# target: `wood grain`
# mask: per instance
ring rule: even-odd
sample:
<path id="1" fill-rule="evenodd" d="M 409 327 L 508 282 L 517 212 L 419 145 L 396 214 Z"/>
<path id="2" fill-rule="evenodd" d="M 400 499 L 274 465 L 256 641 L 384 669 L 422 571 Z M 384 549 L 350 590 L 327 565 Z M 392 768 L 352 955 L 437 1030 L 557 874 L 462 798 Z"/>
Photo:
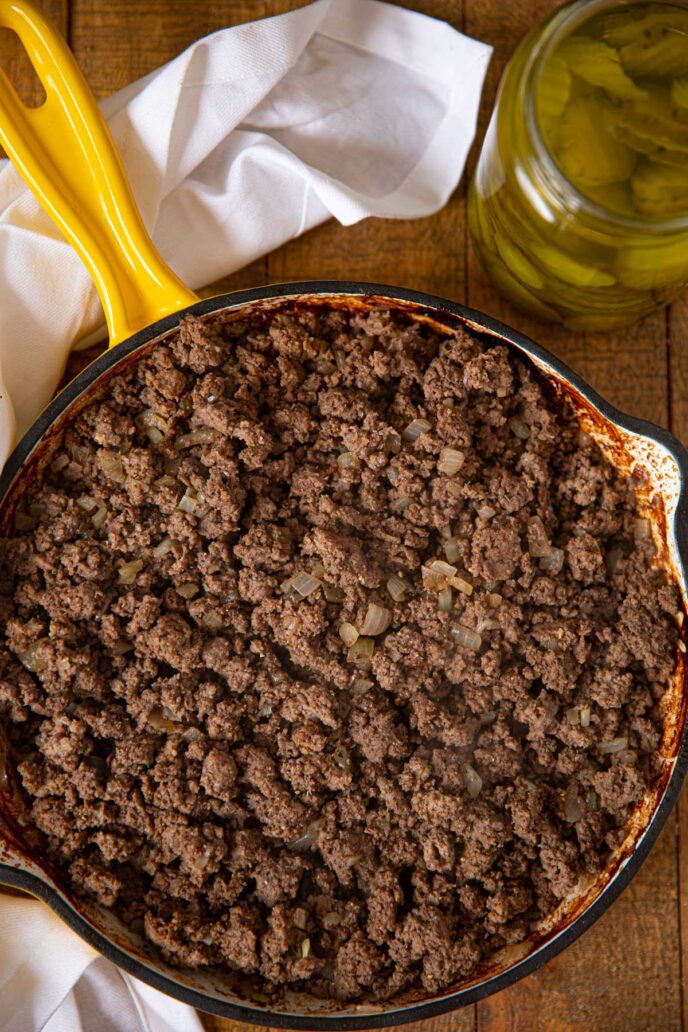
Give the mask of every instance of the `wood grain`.
<path id="1" fill-rule="evenodd" d="M 631 330 L 610 335 L 576 334 L 538 323 L 514 309 L 497 295 L 480 269 L 467 240 L 463 184 L 443 212 L 416 222 L 370 220 L 347 229 L 330 222 L 214 286 L 217 291 L 270 281 L 331 277 L 401 283 L 469 302 L 543 341 L 619 407 L 668 426 L 688 441 L 688 298 Z M 476 1007 L 408 1028 L 410 1032 L 651 1032 L 688 1029 L 688 1007 L 681 989 L 688 965 L 688 804 L 682 800 L 679 822 L 672 820 L 633 885 L 593 929 L 540 972 Z M 198 37 L 222 27 L 300 7 L 306 0 L 70 0 L 70 40 L 96 94 L 107 95 L 171 58 Z M 404 0 L 401 4 L 444 19 L 496 47 L 482 110 L 481 126 L 485 126 L 503 64 L 521 36 L 556 5 L 552 0 Z M 204 1015 L 206 1029 L 237 1032 L 248 1027 Z M 43 6 L 67 25 L 67 0 L 44 0 Z"/>

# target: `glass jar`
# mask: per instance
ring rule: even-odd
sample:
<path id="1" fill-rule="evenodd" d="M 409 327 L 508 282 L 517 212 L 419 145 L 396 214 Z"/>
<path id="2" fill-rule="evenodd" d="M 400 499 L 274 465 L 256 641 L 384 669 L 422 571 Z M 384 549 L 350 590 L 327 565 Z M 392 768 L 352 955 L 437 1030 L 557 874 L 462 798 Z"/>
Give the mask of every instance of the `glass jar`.
<path id="1" fill-rule="evenodd" d="M 598 199 L 585 194 L 570 181 L 548 147 L 541 126 L 542 99 L 552 85 L 542 81 L 543 69 L 558 47 L 598 15 L 639 18 L 646 0 L 577 0 L 553 13 L 521 42 L 506 69 L 469 194 L 469 226 L 480 259 L 497 288 L 520 307 L 543 319 L 561 322 L 577 330 L 602 330 L 628 324 L 668 304 L 688 282 L 688 203 L 684 210 L 681 192 L 679 209 L 669 216 L 614 210 Z M 677 9 L 681 18 L 688 18 L 688 0 L 674 0 L 665 10 Z M 685 44 L 688 62 L 688 35 L 674 29 L 679 46 Z M 585 138 L 581 136 L 579 162 L 585 162 Z M 685 149 L 685 181 L 688 185 L 688 148 Z M 641 165 L 651 160 L 641 153 L 637 157 Z M 676 160 L 683 161 L 682 145 Z M 610 102 L 611 118 L 617 108 Z M 681 168 L 675 175 L 682 182 Z"/>

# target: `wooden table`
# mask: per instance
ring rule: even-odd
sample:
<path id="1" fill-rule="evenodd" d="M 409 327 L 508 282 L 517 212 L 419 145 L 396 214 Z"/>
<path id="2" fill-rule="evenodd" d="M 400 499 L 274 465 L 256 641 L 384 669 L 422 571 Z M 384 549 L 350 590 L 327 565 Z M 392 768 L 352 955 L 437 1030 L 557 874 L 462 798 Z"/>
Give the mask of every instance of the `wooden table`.
<path id="1" fill-rule="evenodd" d="M 602 336 L 575 334 L 530 320 L 501 299 L 486 281 L 468 242 L 466 228 L 465 182 L 443 212 L 415 223 L 369 220 L 347 229 L 331 222 L 230 277 L 207 293 L 276 281 L 315 278 L 352 278 L 413 286 L 465 302 L 490 313 L 544 342 L 620 408 L 667 426 L 688 442 L 688 295 L 669 309 L 628 330 Z M 683 988 L 688 970 L 688 801 L 685 796 L 639 875 L 611 910 L 577 943 L 536 974 L 472 1008 L 408 1028 L 410 1032 L 597 1032 L 671 1032 L 688 1028 L 688 997 Z M 197 38 L 222 27 L 303 6 L 306 0 L 42 0 L 43 8 L 57 20 L 97 96 L 106 96 L 171 58 Z M 484 100 L 482 126 L 490 112 L 503 63 L 526 30 L 556 5 L 556 0 L 404 0 L 403 5 L 419 8 L 496 47 Z M 9 41 L 1 38 L 0 60 L 30 92 L 26 70 Z M 239 1031 L 241 1025 L 206 1016 L 207 1029 Z"/>

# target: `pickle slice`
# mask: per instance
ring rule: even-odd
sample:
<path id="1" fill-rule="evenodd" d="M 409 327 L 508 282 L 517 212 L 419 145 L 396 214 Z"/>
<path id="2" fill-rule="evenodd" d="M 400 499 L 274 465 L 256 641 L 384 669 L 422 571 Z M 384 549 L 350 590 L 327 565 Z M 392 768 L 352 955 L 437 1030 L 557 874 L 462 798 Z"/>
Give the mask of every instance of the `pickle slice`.
<path id="1" fill-rule="evenodd" d="M 552 246 L 542 243 L 535 243 L 531 248 L 533 255 L 544 265 L 546 269 L 559 279 L 574 286 L 583 287 L 606 287 L 617 283 L 614 275 L 589 265 L 584 264 Z"/>
<path id="2" fill-rule="evenodd" d="M 528 286 L 538 289 L 544 287 L 544 280 L 538 271 L 519 248 L 501 234 L 495 233 L 495 242 L 498 254 L 508 269 L 514 274 L 517 279 Z"/>
<path id="3" fill-rule="evenodd" d="M 556 55 L 547 61 L 541 71 L 538 86 L 537 101 L 540 126 L 544 133 L 548 133 L 554 126 L 564 110 L 569 99 L 571 90 L 571 72 L 567 63 Z"/>
<path id="4" fill-rule="evenodd" d="M 665 287 L 675 289 L 677 284 L 688 278 L 688 241 L 680 241 L 655 247 L 639 248 L 629 248 L 619 251 L 616 262 L 616 268 L 619 280 L 625 286 L 635 289 L 647 289 L 652 290 Z"/>
<path id="5" fill-rule="evenodd" d="M 684 27 L 668 26 L 662 30 L 663 34 L 655 40 L 642 37 L 622 47 L 619 52 L 625 70 L 633 77 L 674 77 L 688 74 L 688 18 Z"/>
<path id="6" fill-rule="evenodd" d="M 688 32 L 688 12 L 677 6 L 661 5 L 654 5 L 654 10 L 647 11 L 639 17 L 631 10 L 604 16 L 600 19 L 601 34 L 608 43 L 615 47 L 621 47 L 636 44 L 652 45 L 662 40 L 667 34 L 678 31 Z"/>
<path id="7" fill-rule="evenodd" d="M 643 97 L 643 92 L 626 74 L 622 67 L 619 53 L 602 41 L 580 36 L 573 36 L 564 42 L 559 49 L 559 56 L 565 61 L 576 75 L 590 84 L 603 88 L 613 96 L 628 100 Z"/>
<path id="8" fill-rule="evenodd" d="M 561 322 L 561 316 L 557 310 L 543 302 L 528 290 L 515 278 L 509 272 L 501 263 L 489 262 L 486 266 L 489 275 L 496 287 L 519 307 L 545 320 L 555 322 Z"/>
<path id="9" fill-rule="evenodd" d="M 614 133 L 620 140 L 640 153 L 650 155 L 665 153 L 688 154 L 688 124 L 683 124 L 671 117 L 672 97 L 670 87 L 653 85 L 649 87 L 643 97 L 632 103 L 626 103 L 618 113 L 613 129 Z"/>
<path id="10" fill-rule="evenodd" d="M 633 173 L 637 155 L 624 143 L 614 137 L 607 127 L 610 121 L 608 109 L 602 97 L 580 97 L 569 104 L 564 113 L 554 143 L 554 154 L 563 171 L 574 185 L 582 188 L 624 181 Z"/>
<path id="11" fill-rule="evenodd" d="M 688 177 L 683 169 L 648 161 L 644 161 L 637 169 L 633 175 L 631 182 L 634 198 L 639 211 L 657 217 L 688 214 Z"/>
<path id="12" fill-rule="evenodd" d="M 679 108 L 688 111 L 688 77 L 674 80 L 671 85 L 671 99 L 673 104 Z"/>
<path id="13" fill-rule="evenodd" d="M 590 199 L 602 207 L 615 212 L 632 215 L 636 213 L 632 195 L 627 182 L 621 183 L 604 184 L 597 187 L 587 187 L 585 193 Z"/>

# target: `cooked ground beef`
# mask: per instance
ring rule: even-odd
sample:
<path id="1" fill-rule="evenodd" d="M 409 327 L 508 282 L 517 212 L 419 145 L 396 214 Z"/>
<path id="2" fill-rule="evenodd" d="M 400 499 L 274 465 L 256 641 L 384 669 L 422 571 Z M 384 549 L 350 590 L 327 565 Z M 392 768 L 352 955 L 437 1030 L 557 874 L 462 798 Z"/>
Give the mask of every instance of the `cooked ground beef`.
<path id="1" fill-rule="evenodd" d="M 95 898 L 145 934 L 173 964 L 235 972 L 271 997 L 288 986 L 343 1000 L 386 999 L 414 985 L 436 992 L 465 977 L 497 947 L 520 940 L 576 886 L 603 866 L 659 762 L 661 701 L 675 663 L 677 591 L 658 568 L 646 522 L 638 519 L 634 492 L 523 361 L 462 331 L 441 332 L 388 310 L 353 315 L 325 308 L 240 321 L 187 317 L 176 335 L 111 383 L 104 399 L 85 408 L 63 438 L 62 450 L 18 517 L 17 535 L 2 545 L 0 707 L 33 823 L 45 834 L 49 856 L 77 894 Z"/>

